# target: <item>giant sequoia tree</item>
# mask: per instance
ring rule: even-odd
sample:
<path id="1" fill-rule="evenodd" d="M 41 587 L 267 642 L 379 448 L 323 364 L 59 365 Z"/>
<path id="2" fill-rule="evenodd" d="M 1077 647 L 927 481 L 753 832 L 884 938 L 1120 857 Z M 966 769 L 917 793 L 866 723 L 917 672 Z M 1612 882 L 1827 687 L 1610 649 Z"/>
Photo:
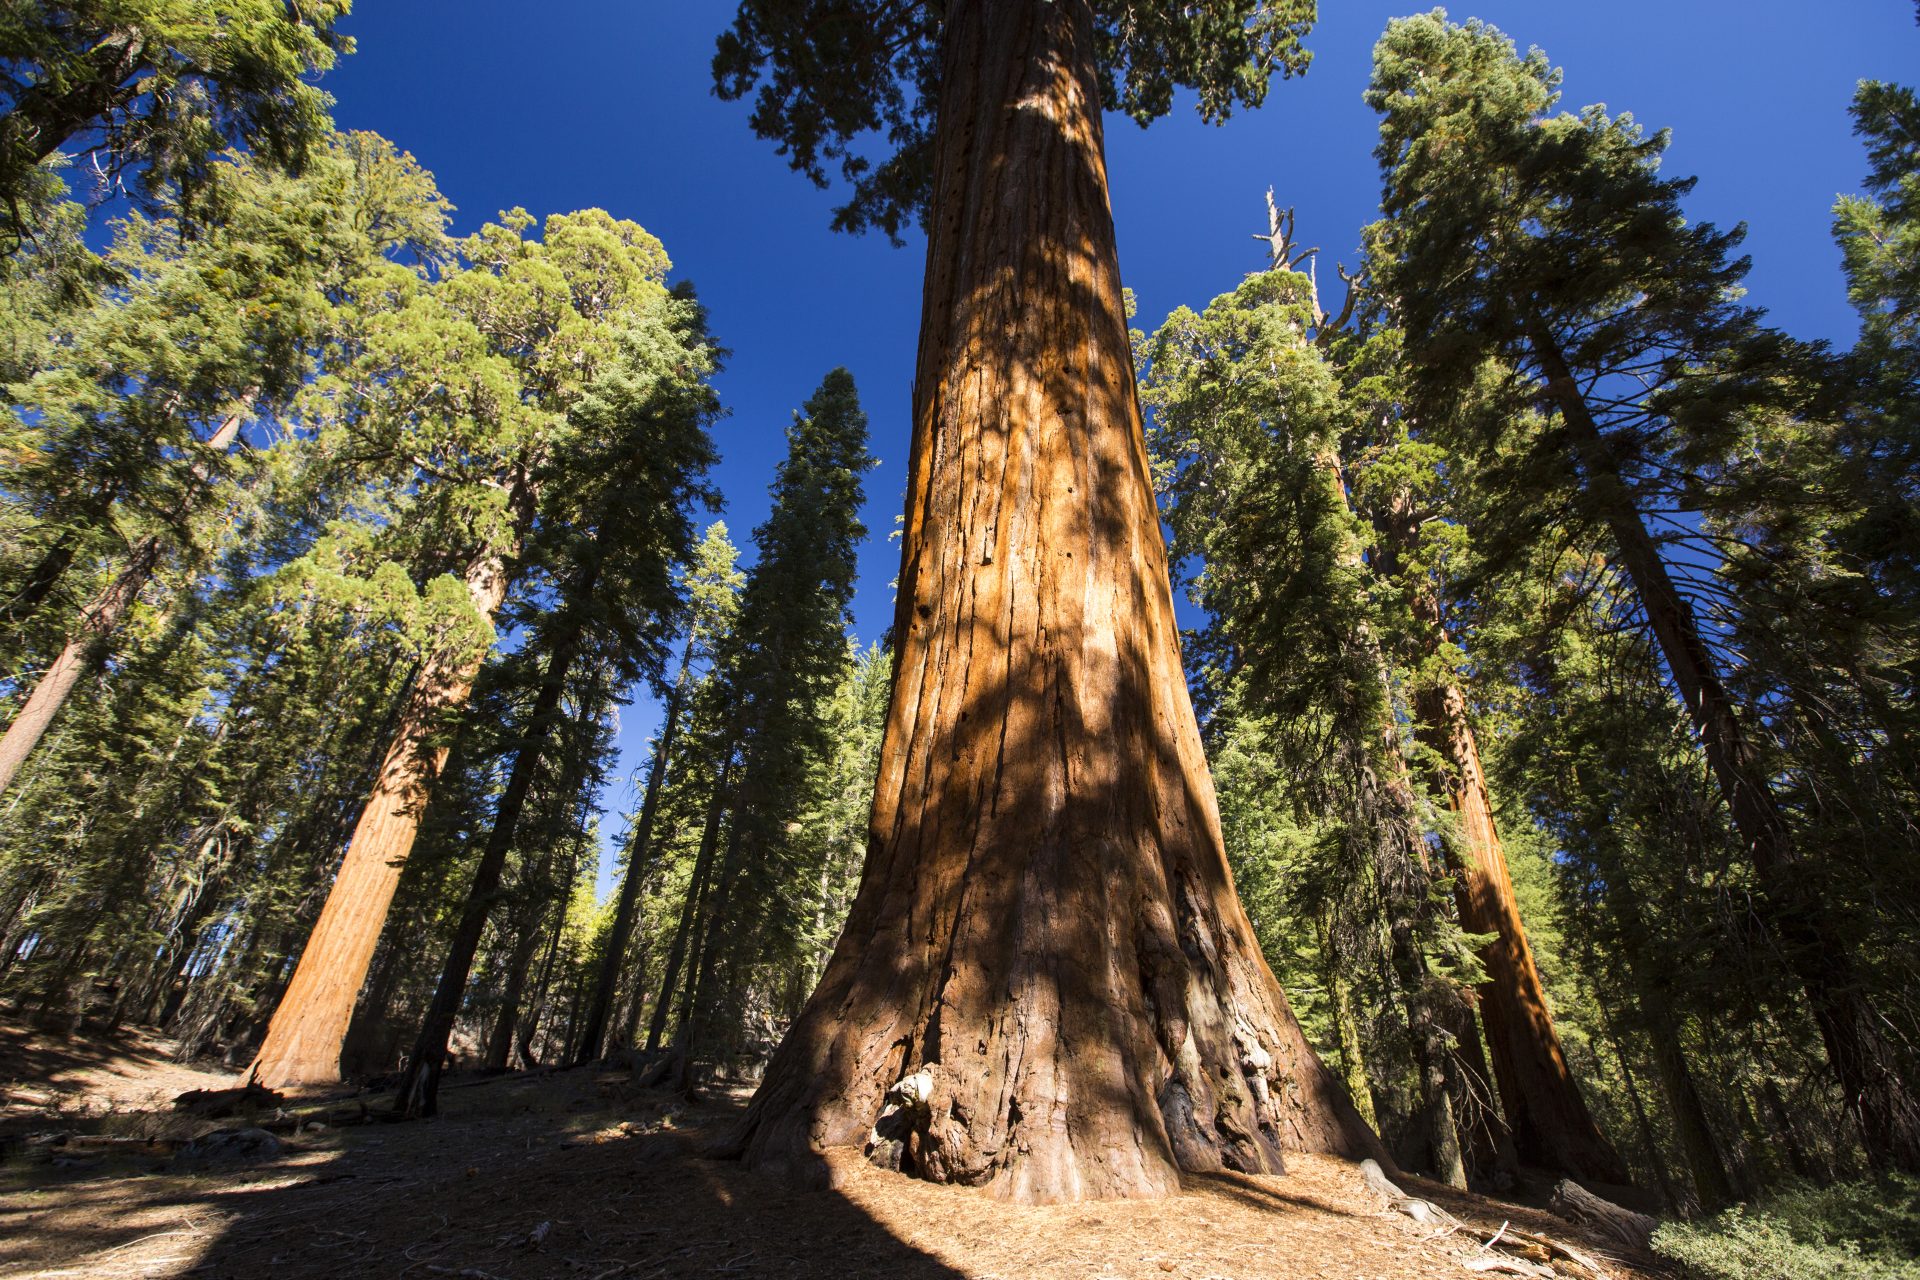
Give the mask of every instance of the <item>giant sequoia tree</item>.
<path id="1" fill-rule="evenodd" d="M 851 0 L 751 0 L 715 61 L 723 94 L 760 89 L 753 124 L 817 179 L 836 158 L 855 189 L 840 223 L 896 230 L 918 208 L 929 233 L 907 509 L 895 628 L 896 668 L 862 884 L 818 990 L 776 1054 L 735 1143 L 751 1164 L 818 1176 L 823 1148 L 861 1143 L 886 1108 L 887 1149 L 915 1174 L 1029 1201 L 1168 1194 L 1182 1169 L 1281 1170 L 1287 1148 L 1374 1152 L 1378 1145 L 1305 1040 L 1259 949 L 1227 872 L 1214 793 L 1182 674 L 1165 557 L 1142 440 L 1106 188 L 1100 109 L 1114 103 L 1144 122 L 1167 111 L 1176 85 L 1194 87 L 1209 118 L 1260 100 L 1274 70 L 1299 71 L 1309 3 L 1174 8 L 1081 0 L 980 0 L 900 5 Z M 898 149 L 874 167 L 856 144 L 866 129 L 883 130 Z"/>
<path id="2" fill-rule="evenodd" d="M 472 265 L 422 290 L 399 278 L 376 280 L 375 305 L 391 291 L 398 304 L 371 317 L 360 365 L 328 391 L 326 441 L 346 467 L 363 468 L 371 488 L 403 491 L 413 505 L 401 530 L 416 562 L 445 568 L 428 586 L 449 602 L 449 625 L 420 652 L 410 690 L 340 868 L 251 1071 L 268 1086 L 337 1080 L 341 1043 L 427 802 L 449 749 L 440 736 L 450 715 L 465 705 L 512 581 L 528 567 L 522 558 L 537 515 L 568 459 L 589 460 L 579 441 L 596 427 L 572 413 L 595 378 L 620 352 L 638 312 L 663 297 L 668 261 L 660 242 L 636 225 L 590 210 L 548 219 L 541 242 L 526 238 L 534 219 L 519 210 L 462 244 Z"/>

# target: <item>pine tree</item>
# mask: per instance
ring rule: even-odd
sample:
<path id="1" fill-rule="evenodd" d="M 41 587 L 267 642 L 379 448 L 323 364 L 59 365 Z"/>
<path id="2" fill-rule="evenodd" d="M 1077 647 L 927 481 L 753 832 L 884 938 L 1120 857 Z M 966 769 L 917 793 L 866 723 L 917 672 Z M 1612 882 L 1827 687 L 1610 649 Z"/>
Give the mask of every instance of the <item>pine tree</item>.
<path id="1" fill-rule="evenodd" d="M 102 159 L 105 172 L 133 171 L 146 191 L 197 178 L 221 150 L 244 146 L 275 167 L 299 166 L 329 127 L 327 96 L 307 82 L 352 47 L 334 26 L 350 10 L 349 0 L 309 0 L 293 6 L 274 0 L 214 0 L 185 6 L 162 0 L 66 0 L 32 5 L 9 14 L 0 45 L 0 221 L 12 249 L 40 233 L 31 198 L 50 158 L 76 145 Z"/>
<path id="2" fill-rule="evenodd" d="M 863 885 L 819 988 L 773 1060 L 736 1144 L 751 1163 L 816 1177 L 819 1147 L 860 1144 L 902 1080 L 919 1095 L 896 1119 L 914 1173 L 1026 1201 L 1168 1194 L 1182 1169 L 1280 1170 L 1285 1147 L 1370 1152 L 1377 1145 L 1302 1037 L 1231 889 L 1211 783 L 1182 676 L 1162 542 L 1140 432 L 1105 179 L 1100 108 L 1113 104 L 1145 122 L 1169 110 L 1176 85 L 1194 87 L 1208 119 L 1262 99 L 1272 72 L 1305 67 L 1306 4 L 1164 9 L 1076 0 L 980 0 L 905 9 L 850 0 L 755 0 L 744 5 L 714 64 L 723 95 L 758 93 L 752 124 L 819 181 L 833 161 L 854 186 L 839 225 L 896 231 L 918 212 L 930 233 L 897 620 L 895 680 Z M 885 132 L 894 152 L 876 164 L 861 144 L 868 128 Z M 909 937 L 907 920 L 940 922 Z"/>
<path id="3" fill-rule="evenodd" d="M 1600 110 L 1550 116 L 1559 77 L 1537 50 L 1523 59 L 1504 36 L 1478 23 L 1457 28 L 1437 14 L 1395 22 L 1377 47 L 1370 101 L 1384 116 L 1378 153 L 1385 176 L 1390 248 L 1379 269 L 1402 311 L 1423 398 L 1441 404 L 1485 355 L 1498 355 L 1526 381 L 1549 415 L 1529 443 L 1549 481 L 1582 523 L 1604 529 L 1704 747 L 1732 822 L 1764 885 L 1769 924 L 1800 975 L 1835 1074 L 1855 1108 L 1874 1159 L 1905 1170 L 1920 1167 L 1920 1112 L 1849 945 L 1809 872 L 1809 854 L 1777 792 L 1753 715 L 1736 700 L 1724 659 L 1648 520 L 1668 500 L 1687 510 L 1690 496 L 1670 478 L 1695 474 L 1729 450 L 1741 423 L 1764 411 L 1793 413 L 1792 388 L 1808 385 L 1803 354 L 1734 299 L 1744 262 L 1730 257 L 1739 236 L 1683 219 L 1678 205 L 1692 183 L 1654 175 L 1667 139 Z M 1518 489 L 1510 496 L 1542 516 L 1557 507 Z"/>

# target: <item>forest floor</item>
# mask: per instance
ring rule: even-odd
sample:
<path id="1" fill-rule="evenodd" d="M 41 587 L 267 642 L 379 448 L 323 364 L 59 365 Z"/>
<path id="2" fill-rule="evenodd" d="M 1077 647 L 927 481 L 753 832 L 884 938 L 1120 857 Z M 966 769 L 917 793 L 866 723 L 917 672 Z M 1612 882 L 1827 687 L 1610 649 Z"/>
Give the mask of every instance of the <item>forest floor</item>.
<path id="1" fill-rule="evenodd" d="M 334 1125 L 280 1134 L 272 1154 L 203 1159 L 181 1144 L 205 1132 L 273 1121 L 272 1112 L 217 1120 L 175 1110 L 171 1099 L 183 1090 L 231 1087 L 232 1076 L 171 1063 L 165 1040 L 135 1031 L 112 1039 L 61 1040 L 0 1017 L 0 1277 L 333 1277 L 618 1280 L 681 1276 L 836 1277 L 896 1280 L 1022 1280 L 1026 1277 L 1341 1280 L 1468 1280 L 1489 1257 L 1478 1246 L 1506 1222 L 1602 1254 L 1601 1243 L 1545 1212 L 1406 1179 L 1403 1187 L 1448 1209 L 1464 1228 L 1444 1236 L 1380 1208 L 1351 1164 L 1327 1157 L 1290 1157 L 1288 1176 L 1193 1176 L 1184 1195 L 1164 1201 L 1022 1207 L 878 1170 L 850 1152 L 834 1156 L 844 1185 L 832 1191 L 798 1191 L 699 1154 L 702 1142 L 739 1112 L 741 1098 L 715 1098 L 690 1107 L 663 1094 L 634 1091 L 625 1072 L 591 1070 L 448 1079 L 438 1119 L 409 1123 L 347 1123 L 378 1112 L 378 1094 L 333 1101 Z M 1637 1280 L 1655 1273 L 1605 1258 L 1615 1280 Z"/>

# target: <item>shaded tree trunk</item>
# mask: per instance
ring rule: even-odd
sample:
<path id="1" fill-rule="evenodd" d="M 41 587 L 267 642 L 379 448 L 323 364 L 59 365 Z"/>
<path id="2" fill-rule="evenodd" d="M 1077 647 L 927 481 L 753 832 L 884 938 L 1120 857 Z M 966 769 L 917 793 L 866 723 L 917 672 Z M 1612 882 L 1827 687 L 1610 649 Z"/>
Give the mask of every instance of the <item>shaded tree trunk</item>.
<path id="1" fill-rule="evenodd" d="M 895 1083 L 914 1075 L 928 1084 L 901 1146 L 903 1167 L 932 1180 L 989 1186 L 998 1196 L 1029 1201 L 1171 1194 L 1182 1170 L 1281 1171 L 1288 1148 L 1385 1156 L 1335 1079 L 1309 1047 L 1245 920 L 1224 857 L 1216 803 L 1181 667 L 1165 554 L 1141 435 L 1107 198 L 1091 15 L 1086 0 L 961 0 L 948 9 L 896 640 L 899 647 L 865 869 L 845 930 L 815 994 L 777 1052 L 732 1144 L 751 1164 L 819 1181 L 822 1148 L 862 1143 Z"/>
<path id="2" fill-rule="evenodd" d="M 631 932 L 639 891 L 649 859 L 657 807 L 677 731 L 681 704 L 688 677 L 691 641 L 665 705 L 663 727 L 653 755 L 641 810 L 629 848 L 629 856 L 607 942 L 585 1017 L 580 1049 L 581 1061 L 601 1056 L 605 1029 L 615 998 Z"/>
<path id="3" fill-rule="evenodd" d="M 1363 1055 L 1358 1019 L 1354 1008 L 1351 983 L 1342 970 L 1340 952 L 1328 920 L 1322 919 L 1320 930 L 1321 957 L 1335 1029 L 1343 1077 L 1350 1097 L 1357 1111 L 1370 1128 L 1378 1127 L 1370 1084 Z"/>
<path id="4" fill-rule="evenodd" d="M 1682 1212 L 1682 1206 L 1666 1168 L 1666 1163 L 1654 1134 L 1631 1064 L 1615 1027 L 1613 1019 L 1602 1000 L 1599 1005 L 1605 1038 L 1619 1065 L 1624 1086 L 1646 1157 L 1669 1209 L 1677 1214 Z"/>
<path id="5" fill-rule="evenodd" d="M 401 1114 L 425 1118 L 437 1112 L 437 1089 L 450 1039 L 489 914 L 498 896 L 501 877 L 546 746 L 554 727 L 565 683 L 580 649 L 580 627 L 576 611 L 571 631 L 559 638 L 552 651 L 506 786 L 496 807 L 493 824 L 467 894 L 440 977 L 395 1097 L 394 1109 Z M 591 593 L 594 574 L 589 574 L 585 590 Z"/>
<path id="6" fill-rule="evenodd" d="M 539 938 L 538 920 L 532 920 L 523 925 L 508 959 L 500 1010 L 490 1034 L 486 1050 L 485 1065 L 491 1069 L 504 1069 L 509 1065 L 515 1028 L 518 1021 L 533 957 Z"/>
<path id="7" fill-rule="evenodd" d="M 1675 1133 L 1690 1172 L 1696 1196 L 1703 1209 L 1711 1214 L 1734 1202 L 1738 1195 L 1679 1039 L 1673 1016 L 1663 997 L 1640 997 L 1636 1001 L 1646 1026 L 1656 1068 L 1674 1123 Z"/>
<path id="8" fill-rule="evenodd" d="M 448 748 L 433 739 L 448 713 L 465 702 L 482 657 L 461 648 L 437 654 L 422 665 L 381 765 L 372 792 L 356 826 L 340 870 L 247 1076 L 268 1089 L 338 1081 L 341 1044 L 435 779 L 444 764 Z M 492 549 L 474 557 L 465 578 L 476 614 L 489 621 L 505 597 L 508 582 L 504 555 Z"/>
<path id="9" fill-rule="evenodd" d="M 701 918 L 731 772 L 730 757 L 723 765 L 706 813 L 701 839 L 680 914 L 669 949 L 658 1000 L 651 1016 L 645 1051 L 650 1055 L 659 1049 L 696 922 Z"/>
<path id="10" fill-rule="evenodd" d="M 1747 734 L 1709 646 L 1645 526 L 1637 502 L 1556 343 L 1542 327 L 1529 330 L 1530 347 L 1546 380 L 1545 393 L 1561 411 L 1580 470 L 1585 501 L 1612 533 L 1620 559 L 1695 730 L 1735 828 L 1749 854 L 1765 894 L 1767 923 L 1807 997 L 1831 1066 L 1860 1125 L 1868 1156 L 1876 1166 L 1920 1173 L 1920 1101 L 1902 1074 L 1899 1055 L 1882 1028 L 1887 1024 L 1869 1000 L 1851 950 L 1802 863 L 1788 821 L 1773 792 L 1765 765 Z"/>

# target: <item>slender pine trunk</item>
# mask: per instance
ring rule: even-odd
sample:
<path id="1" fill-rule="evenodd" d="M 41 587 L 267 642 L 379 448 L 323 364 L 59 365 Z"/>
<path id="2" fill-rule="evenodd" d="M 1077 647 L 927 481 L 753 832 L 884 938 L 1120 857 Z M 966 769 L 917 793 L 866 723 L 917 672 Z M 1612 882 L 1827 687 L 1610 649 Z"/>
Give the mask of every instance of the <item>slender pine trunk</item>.
<path id="1" fill-rule="evenodd" d="M 1766 923 L 1807 995 L 1830 1065 L 1859 1124 L 1869 1157 L 1876 1166 L 1920 1174 L 1920 1100 L 1904 1077 L 1899 1055 L 1883 1029 L 1887 1024 L 1870 999 L 1844 931 L 1832 917 L 1795 844 L 1794 834 L 1689 604 L 1678 589 L 1572 373 L 1550 335 L 1537 325 L 1529 334 L 1530 346 L 1570 435 L 1588 506 L 1604 521 L 1685 708 L 1695 728 L 1733 824 L 1752 861 L 1765 895 Z"/>
<path id="2" fill-rule="evenodd" d="M 436 1113 L 438 1085 L 451 1036 L 487 920 L 493 906 L 524 807 L 556 720 L 566 680 L 580 650 L 580 625 L 576 625 L 554 645 L 493 822 L 450 944 L 438 983 L 397 1092 L 394 1109 L 401 1114 L 424 1118 Z"/>
<path id="3" fill-rule="evenodd" d="M 701 837 L 680 913 L 670 945 L 658 998 L 651 1016 L 645 1051 L 650 1055 L 659 1050 L 696 924 L 701 919 L 715 851 L 729 791 L 732 765 L 730 752 L 723 764 L 708 804 Z"/>
<path id="4" fill-rule="evenodd" d="M 604 1050 L 605 1030 L 615 998 L 631 932 L 640 888 L 651 860 L 652 835 L 658 805 L 680 720 L 680 708 L 687 683 L 692 643 L 690 639 L 675 682 L 666 699 L 662 729 L 653 754 L 641 810 L 629 846 L 627 864 L 606 946 L 587 1007 L 580 1045 L 581 1061 L 600 1057 Z"/>

